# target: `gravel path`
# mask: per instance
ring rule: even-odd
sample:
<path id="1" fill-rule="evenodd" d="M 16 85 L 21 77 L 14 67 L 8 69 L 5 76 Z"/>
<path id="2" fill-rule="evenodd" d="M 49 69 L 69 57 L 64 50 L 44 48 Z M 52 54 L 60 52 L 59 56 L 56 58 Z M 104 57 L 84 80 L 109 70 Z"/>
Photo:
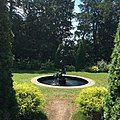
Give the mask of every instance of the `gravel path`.
<path id="1" fill-rule="evenodd" d="M 73 109 L 69 101 L 65 100 L 55 100 L 49 104 L 47 108 L 47 112 L 48 114 L 47 117 L 48 115 L 48 120 L 71 120 L 71 115 L 73 111 Z"/>

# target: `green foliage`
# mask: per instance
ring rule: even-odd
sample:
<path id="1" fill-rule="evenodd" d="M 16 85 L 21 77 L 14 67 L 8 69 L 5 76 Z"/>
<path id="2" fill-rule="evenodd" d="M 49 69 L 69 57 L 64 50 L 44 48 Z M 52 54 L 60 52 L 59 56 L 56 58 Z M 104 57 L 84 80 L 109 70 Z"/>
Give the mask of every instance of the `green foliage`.
<path id="1" fill-rule="evenodd" d="M 103 60 L 99 61 L 97 63 L 98 68 L 100 72 L 108 72 L 109 67 L 107 63 Z"/>
<path id="2" fill-rule="evenodd" d="M 15 69 L 24 70 L 40 70 L 41 64 L 42 63 L 38 60 L 31 59 L 33 60 L 25 59 L 17 59 L 19 60 L 15 60 L 14 63 L 14 67 Z"/>
<path id="3" fill-rule="evenodd" d="M 14 86 L 16 93 L 16 98 L 18 103 L 18 107 L 19 111 L 18 110 L 17 120 L 34 120 L 32 119 L 36 120 L 41 119 L 44 117 L 42 112 L 44 104 L 45 103 L 44 98 L 40 90 L 36 87 L 32 85 L 27 83 L 22 83 L 24 84 L 15 84 Z"/>
<path id="4" fill-rule="evenodd" d="M 17 105 L 15 97 L 15 92 L 13 88 L 13 84 L 11 70 L 13 60 L 13 56 L 11 51 L 12 47 L 12 34 L 9 17 L 7 5 L 6 7 L 6 0 L 1 0 L 0 3 L 0 120 L 14 120 L 17 110 Z"/>
<path id="5" fill-rule="evenodd" d="M 53 62 L 49 60 L 45 63 L 42 63 L 41 66 L 41 70 L 49 71 L 54 70 L 55 70 L 55 67 Z"/>
<path id="6" fill-rule="evenodd" d="M 75 71 L 75 66 L 71 65 L 70 66 L 68 65 L 67 64 L 66 69 L 67 71 L 72 72 L 70 71 Z"/>
<path id="7" fill-rule="evenodd" d="M 57 51 L 56 50 L 55 61 L 55 65 L 58 69 L 61 65 L 60 64 L 61 59 L 62 61 L 63 59 L 64 64 L 67 65 L 73 65 L 74 67 L 75 63 L 75 54 L 74 45 L 74 41 L 70 40 L 71 41 L 67 40 L 64 42 L 64 43 L 59 45 Z"/>
<path id="8" fill-rule="evenodd" d="M 98 66 L 93 66 L 89 68 L 90 73 L 91 72 L 96 72 L 94 73 L 99 72 L 99 70 Z"/>
<path id="9" fill-rule="evenodd" d="M 23 8 L 25 14 L 22 16 L 26 16 L 26 19 L 21 19 L 21 17 L 18 13 L 14 12 L 17 11 L 13 9 L 12 13 L 12 17 L 13 29 L 15 35 L 15 39 L 13 45 L 13 52 L 15 55 L 15 59 L 26 59 L 28 58 L 38 60 L 42 63 L 49 60 L 49 58 L 52 62 L 55 58 L 55 53 L 60 43 L 61 44 L 64 40 L 64 39 L 70 36 L 71 36 L 72 23 L 71 21 L 73 17 L 74 1 L 72 0 L 31 0 L 22 0 L 18 0 L 14 2 L 14 6 L 21 8 L 19 9 Z"/>
<path id="10" fill-rule="evenodd" d="M 104 114 L 105 120 L 119 120 L 120 118 L 120 23 L 119 23 L 115 39 L 115 45 L 112 55 L 112 61 L 110 67 L 109 73 L 109 77 L 108 82 L 109 86 L 108 88 L 109 92 L 106 98 L 104 109 L 105 110 Z"/>
<path id="11" fill-rule="evenodd" d="M 84 45 L 82 40 L 80 41 L 79 39 L 78 47 L 76 55 L 76 70 L 79 70 L 84 68 L 85 66 L 85 45 Z"/>
<path id="12" fill-rule="evenodd" d="M 104 98 L 107 93 L 107 90 L 103 87 L 90 87 L 92 88 L 88 88 L 81 90 L 81 91 L 79 95 L 76 99 L 76 103 L 79 105 L 79 110 L 90 119 L 95 120 L 101 120 L 103 117 L 103 106 Z"/>
<path id="13" fill-rule="evenodd" d="M 81 2 L 79 6 L 80 10 L 80 11 L 77 15 L 78 23 L 79 21 L 76 34 L 80 37 L 85 41 L 87 46 L 86 49 L 86 56 L 89 60 L 91 57 L 94 61 L 95 65 L 98 60 L 103 59 L 107 61 L 110 61 L 110 57 L 112 50 L 113 47 L 114 35 L 116 32 L 117 25 L 119 21 L 120 11 L 119 13 L 120 7 L 119 0 L 81 0 Z M 90 62 L 92 62 L 88 60 L 88 64 Z"/>

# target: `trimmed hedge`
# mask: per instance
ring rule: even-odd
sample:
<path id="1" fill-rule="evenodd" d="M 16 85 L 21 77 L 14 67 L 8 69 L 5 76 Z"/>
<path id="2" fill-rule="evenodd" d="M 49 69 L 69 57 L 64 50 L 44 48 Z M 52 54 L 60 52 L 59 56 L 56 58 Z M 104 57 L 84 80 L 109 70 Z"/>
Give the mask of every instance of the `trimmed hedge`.
<path id="1" fill-rule="evenodd" d="M 14 120 L 16 115 L 17 107 L 15 96 L 15 92 L 13 88 L 13 83 L 11 71 L 13 60 L 13 55 L 11 51 L 12 49 L 12 35 L 10 22 L 9 17 L 10 16 L 9 13 L 7 3 L 8 5 L 7 0 L 0 0 L 0 120 Z"/>
<path id="2" fill-rule="evenodd" d="M 107 96 L 106 99 L 104 107 L 104 112 L 105 110 L 104 114 L 105 120 L 120 120 L 120 23 L 119 23 L 116 35 L 114 42 L 115 42 L 115 46 L 112 54 L 112 61 L 110 67 L 109 73 L 108 86 L 109 84 L 108 91 L 109 91 Z"/>
<path id="3" fill-rule="evenodd" d="M 103 117 L 103 107 L 104 97 L 107 93 L 107 90 L 103 87 L 90 87 L 92 88 L 88 88 L 81 90 L 81 91 L 78 97 L 77 97 L 75 102 L 77 103 L 79 107 L 79 112 L 80 110 L 82 114 L 83 112 L 83 115 L 87 116 L 87 118 L 91 120 L 91 119 L 94 120 L 101 120 Z"/>
<path id="4" fill-rule="evenodd" d="M 40 90 L 36 87 L 32 85 L 27 83 L 22 83 L 24 84 L 15 84 L 14 86 L 16 93 L 16 98 L 18 103 L 18 107 L 19 111 L 17 116 L 17 120 L 43 120 L 45 116 L 44 116 L 43 112 L 44 102 L 45 104 L 44 98 Z"/>

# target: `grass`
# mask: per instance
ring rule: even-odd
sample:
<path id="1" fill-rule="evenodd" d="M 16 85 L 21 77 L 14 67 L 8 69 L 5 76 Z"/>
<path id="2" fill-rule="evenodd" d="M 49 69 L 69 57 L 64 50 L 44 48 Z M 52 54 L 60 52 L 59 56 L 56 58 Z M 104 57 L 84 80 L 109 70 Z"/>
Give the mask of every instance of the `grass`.
<path id="1" fill-rule="evenodd" d="M 46 100 L 50 101 L 52 98 L 52 100 L 55 99 L 68 99 L 72 101 L 74 100 L 80 91 L 80 89 L 59 89 L 47 88 L 39 86 L 36 87 L 40 88 L 46 99 Z M 50 73 L 38 71 L 18 71 L 13 73 L 14 77 L 13 78 L 14 82 L 19 83 L 25 83 L 23 82 L 31 83 L 31 79 L 34 77 L 39 76 L 46 74 L 54 74 L 54 72 L 48 72 Z M 105 73 L 96 73 L 80 72 L 68 72 L 67 74 L 79 76 L 81 76 L 93 79 L 95 82 L 95 86 L 102 86 L 107 87 L 107 75 L 109 74 Z"/>
<path id="2" fill-rule="evenodd" d="M 42 92 L 45 98 L 46 102 L 46 106 L 45 111 L 48 112 L 47 108 L 49 108 L 51 104 L 52 101 L 57 99 L 58 100 L 63 100 L 63 99 L 67 100 L 71 103 L 73 111 L 74 111 L 73 114 L 73 120 L 81 120 L 79 119 L 83 120 L 88 119 L 82 114 L 78 112 L 80 111 L 76 112 L 75 111 L 77 110 L 77 106 L 74 103 L 74 102 L 76 98 L 79 94 L 81 89 L 57 89 L 49 88 L 38 86 L 37 86 Z M 17 71 L 13 73 L 14 77 L 13 78 L 14 82 L 18 83 L 22 83 L 27 82 L 28 84 L 32 84 L 31 81 L 32 78 L 38 76 L 40 76 L 46 74 L 53 74 L 55 73 L 51 71 L 51 72 L 35 71 Z M 97 73 L 81 72 L 68 72 L 67 74 L 78 76 L 80 76 L 90 78 L 95 81 L 95 85 L 93 86 L 102 86 L 107 88 L 107 80 L 108 74 L 106 73 Z"/>

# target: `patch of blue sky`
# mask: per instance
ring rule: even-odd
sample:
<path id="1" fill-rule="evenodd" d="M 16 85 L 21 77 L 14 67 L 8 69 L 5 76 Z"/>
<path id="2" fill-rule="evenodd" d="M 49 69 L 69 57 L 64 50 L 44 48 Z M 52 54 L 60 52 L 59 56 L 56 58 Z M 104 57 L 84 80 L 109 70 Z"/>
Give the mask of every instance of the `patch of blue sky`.
<path id="1" fill-rule="evenodd" d="M 81 12 L 80 11 L 79 7 L 77 6 L 80 5 L 81 1 L 79 0 L 75 0 L 74 12 L 77 13 Z M 75 19 L 72 20 L 72 23 L 73 27 L 75 28 L 70 31 L 73 33 L 74 35 L 74 33 L 77 29 L 76 25 L 77 26 L 78 25 L 78 21 Z"/>
<path id="2" fill-rule="evenodd" d="M 81 2 L 80 0 L 75 0 L 74 12 L 75 11 L 77 13 L 79 13 L 80 10 L 78 6 Z"/>

